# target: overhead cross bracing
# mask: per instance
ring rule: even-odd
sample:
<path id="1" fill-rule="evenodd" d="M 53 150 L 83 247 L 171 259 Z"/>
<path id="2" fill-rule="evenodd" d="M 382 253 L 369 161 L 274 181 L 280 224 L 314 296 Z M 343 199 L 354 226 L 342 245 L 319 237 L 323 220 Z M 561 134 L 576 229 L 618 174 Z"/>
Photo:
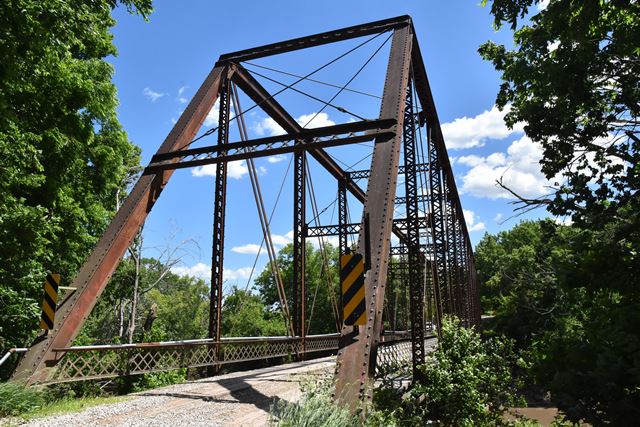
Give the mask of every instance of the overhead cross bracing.
<path id="1" fill-rule="evenodd" d="M 291 339 L 296 339 L 296 353 L 302 355 L 313 340 L 307 338 L 314 315 L 333 316 L 340 334 L 336 373 L 336 399 L 351 404 L 369 398 L 383 329 L 396 324 L 396 307 L 385 307 L 385 293 L 391 296 L 388 286 L 407 295 L 414 379 L 422 381 L 417 366 L 425 361 L 424 339 L 431 325 L 439 326 L 443 315 L 456 314 L 466 326 L 479 323 L 479 295 L 471 245 L 424 65 L 410 16 L 403 16 L 222 55 L 141 176 L 74 280 L 75 291 L 60 304 L 53 329 L 34 344 L 21 362 L 14 376 L 34 382 L 46 382 L 70 350 L 71 345 L 125 252 L 176 170 L 215 164 L 210 313 L 206 364 L 214 365 L 222 360 L 221 309 L 223 298 L 226 222 L 228 206 L 227 167 L 232 161 L 246 161 L 263 235 L 263 245 L 270 254 L 270 265 Z M 313 290 L 307 287 L 305 269 L 306 243 L 315 238 L 323 255 L 324 278 L 331 289 L 333 271 L 323 246 L 329 233 L 337 233 L 340 254 L 353 250 L 364 259 L 365 325 L 347 326 L 341 316 L 339 295 L 332 295 L 332 313 L 314 313 Z M 275 155 L 290 155 L 291 162 L 280 187 L 281 191 L 291 168 L 292 182 L 293 278 L 290 284 L 281 278 L 269 227 L 282 190 L 268 216 L 254 159 Z M 335 44 L 341 48 L 328 61 L 305 72 L 291 72 L 255 61 L 318 48 L 329 49 Z M 245 119 L 254 111 L 265 113 L 278 130 L 275 135 L 250 138 Z M 380 76 L 382 92 L 354 85 L 388 52 L 386 74 Z M 290 94 L 314 103 L 313 113 L 295 118 L 282 99 Z M 318 76 L 319 71 L 328 70 L 367 48 L 356 66 L 339 68 L 335 79 Z M 341 114 L 345 122 L 314 127 L 314 121 L 327 110 Z M 366 98 L 367 105 L 380 110 L 369 115 L 347 101 L 355 96 Z M 205 131 L 201 126 L 218 101 L 218 125 Z M 314 191 L 321 174 L 330 181 L 334 191 Z M 311 85 L 326 88 L 324 93 L 311 92 Z M 317 203 L 329 192 L 334 200 Z M 234 140 L 232 127 L 237 125 L 239 137 Z M 341 44 L 353 40 L 348 50 Z M 336 215 L 327 221 L 329 211 Z"/>

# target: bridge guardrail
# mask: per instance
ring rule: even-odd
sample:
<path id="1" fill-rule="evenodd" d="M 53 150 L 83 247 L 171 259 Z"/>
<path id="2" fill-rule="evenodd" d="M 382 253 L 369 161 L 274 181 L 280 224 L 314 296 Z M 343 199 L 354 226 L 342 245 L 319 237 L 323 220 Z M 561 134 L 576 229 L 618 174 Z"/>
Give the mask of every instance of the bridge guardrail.
<path id="1" fill-rule="evenodd" d="M 304 339 L 297 337 L 258 337 L 224 338 L 220 341 L 205 339 L 149 343 L 79 346 L 53 349 L 57 356 L 56 362 L 47 379 L 38 384 L 49 384 L 96 379 L 104 379 L 184 368 L 193 368 L 259 360 L 278 357 L 291 357 L 301 354 L 338 350 L 340 334 L 307 335 Z M 410 361 L 411 353 L 410 332 L 398 331 L 386 334 L 382 337 L 378 358 L 383 361 L 394 357 L 398 361 Z"/>

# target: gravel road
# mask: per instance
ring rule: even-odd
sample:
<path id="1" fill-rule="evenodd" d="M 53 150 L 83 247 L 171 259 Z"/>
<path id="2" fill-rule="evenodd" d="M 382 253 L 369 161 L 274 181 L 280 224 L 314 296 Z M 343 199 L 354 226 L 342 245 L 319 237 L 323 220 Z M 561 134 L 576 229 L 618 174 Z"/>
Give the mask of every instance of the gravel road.
<path id="1" fill-rule="evenodd" d="M 297 401 L 300 396 L 299 380 L 306 376 L 325 376 L 333 374 L 335 357 L 325 358 L 256 370 L 234 373 L 132 394 L 133 399 L 123 402 L 92 407 L 81 412 L 33 420 L 23 425 L 44 427 L 99 426 L 262 426 L 267 424 L 269 408 L 276 400 Z"/>

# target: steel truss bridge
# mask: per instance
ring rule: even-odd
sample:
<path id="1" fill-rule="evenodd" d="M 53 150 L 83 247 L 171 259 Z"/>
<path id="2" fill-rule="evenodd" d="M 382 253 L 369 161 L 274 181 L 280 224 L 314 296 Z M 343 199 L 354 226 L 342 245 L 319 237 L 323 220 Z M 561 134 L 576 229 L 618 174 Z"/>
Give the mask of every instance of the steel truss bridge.
<path id="1" fill-rule="evenodd" d="M 76 291 L 66 296 L 59 305 L 53 329 L 39 337 L 20 362 L 13 376 L 37 384 L 111 377 L 179 368 L 208 366 L 273 357 L 337 350 L 336 379 L 336 398 L 350 407 L 370 397 L 377 367 L 382 360 L 411 361 L 413 381 L 424 381 L 417 366 L 425 362 L 425 338 L 440 327 L 444 315 L 457 315 L 468 328 L 480 322 L 479 291 L 471 244 L 429 83 L 411 18 L 402 16 L 222 55 L 150 162 L 73 281 Z M 138 231 L 176 169 L 216 164 L 209 336 L 206 340 L 79 347 L 70 346 Z M 295 90 L 298 82 L 311 79 L 316 70 L 274 94 L 268 92 L 245 66 L 251 60 L 348 40 L 368 38 L 352 51 L 379 37 L 392 41 L 378 117 L 351 122 L 309 129 L 297 122 L 275 98 L 283 90 Z M 231 339 L 221 338 L 221 318 L 228 161 L 246 160 L 274 278 L 289 331 L 289 337 Z M 305 284 L 305 250 L 307 238 L 338 236 L 340 255 L 352 249 L 365 259 L 365 326 L 345 326 L 339 304 L 334 301 L 334 315 L 340 333 L 332 335 L 307 335 L 307 290 Z M 289 152 L 293 158 L 293 283 L 282 283 L 253 159 Z M 314 194 L 307 168 L 311 157 L 336 180 L 338 223 L 326 225 L 308 221 L 307 200 Z M 363 170 L 344 169 L 327 148 L 374 141 L 370 167 Z M 243 115 L 257 106 L 284 130 L 285 134 L 249 140 Z M 389 296 L 399 289 L 408 294 L 409 330 L 403 334 L 384 334 L 383 327 L 396 330 L 390 319 L 395 318 Z M 218 126 L 195 138 L 217 100 L 219 104 Z M 350 221 L 346 195 L 363 204 L 360 221 Z M 192 149 L 193 142 L 214 134 L 218 143 Z M 349 113 L 348 109 L 331 103 L 359 73 L 361 69 L 338 92 L 325 106 Z M 240 141 L 229 142 L 229 131 L 234 120 L 239 127 Z M 239 100 L 241 92 L 256 104 L 243 112 Z M 404 193 L 397 196 L 398 176 L 404 176 Z M 399 218 L 393 209 L 401 205 L 407 213 Z M 293 292 L 293 306 L 287 305 L 286 292 Z M 310 207 L 316 219 L 319 211 L 314 201 Z M 349 245 L 349 238 L 357 235 L 357 244 Z"/>

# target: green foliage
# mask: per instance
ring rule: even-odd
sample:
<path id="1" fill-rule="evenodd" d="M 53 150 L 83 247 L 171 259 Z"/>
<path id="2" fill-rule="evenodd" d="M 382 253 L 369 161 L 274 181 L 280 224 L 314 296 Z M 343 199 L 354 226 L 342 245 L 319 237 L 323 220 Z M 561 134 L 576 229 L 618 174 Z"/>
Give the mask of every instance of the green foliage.
<path id="1" fill-rule="evenodd" d="M 0 383 L 0 417 L 15 416 L 25 412 L 41 408 L 44 404 L 44 398 L 42 393 L 36 389 L 30 387 L 26 387 L 22 384 L 10 382 Z"/>
<path id="2" fill-rule="evenodd" d="M 326 381 L 317 382 L 317 378 L 313 378 L 312 380 L 302 383 L 303 395 L 300 401 L 296 403 L 290 403 L 284 400 L 277 401 L 271 408 L 270 425 L 282 427 L 351 427 L 359 424 L 357 417 L 353 416 L 344 408 L 339 407 L 333 400 L 331 396 L 333 389 L 333 385 L 331 381 Z"/>
<path id="3" fill-rule="evenodd" d="M 118 3 L 146 17 L 151 11 L 151 0 L 107 0 L 87 2 L 68 0 L 6 0 L 0 10 L 0 106 L 0 278 L 0 348 L 28 345 L 35 334 L 44 278 L 47 271 L 58 271 L 67 285 L 114 213 L 117 193 L 125 190 L 128 178 L 139 166 L 139 150 L 128 139 L 116 117 L 116 88 L 112 83 L 113 67 L 103 59 L 116 53 L 110 28 L 115 24 L 110 11 Z"/>
<path id="4" fill-rule="evenodd" d="M 337 331 L 335 316 L 329 314 L 334 312 L 332 306 L 332 297 L 338 298 L 339 292 L 338 249 L 329 244 L 325 245 L 326 250 L 327 272 L 323 266 L 323 259 L 321 251 L 315 249 L 311 244 L 307 242 L 306 251 L 305 271 L 306 277 L 306 285 L 307 329 L 310 325 L 309 334 L 333 333 Z M 280 311 L 280 303 L 276 286 L 269 264 L 254 281 L 265 305 L 274 311 Z M 293 245 L 289 244 L 280 250 L 277 257 L 277 261 L 285 288 L 288 306 L 293 308 Z"/>
<path id="5" fill-rule="evenodd" d="M 186 381 L 187 369 L 179 369 L 176 370 L 146 374 L 141 375 L 133 381 L 131 391 L 136 392 L 162 387 L 174 384 L 180 384 Z"/>
<path id="6" fill-rule="evenodd" d="M 496 317 L 492 325 L 494 331 L 516 339 L 519 346 L 528 352 L 534 382 L 551 391 L 552 399 L 573 422 L 582 419 L 594 424 L 611 423 L 620 424 L 640 416 L 640 291 L 636 285 L 640 272 L 640 260 L 636 249 L 640 242 L 640 230 L 632 225 L 637 223 L 638 210 L 620 209 L 618 221 L 611 222 L 600 230 L 594 231 L 558 225 L 550 221 L 526 222 L 496 236 L 486 235 L 478 246 L 476 255 L 481 280 L 489 284 L 485 300 L 494 306 Z M 497 288 L 499 293 L 490 295 Z"/>
<path id="7" fill-rule="evenodd" d="M 279 312 L 268 310 L 259 296 L 234 287 L 229 295 L 225 298 L 222 309 L 222 331 L 224 336 L 233 337 L 270 336 L 279 336 L 286 335 L 287 333 L 283 317 Z"/>
<path id="8" fill-rule="evenodd" d="M 508 424 L 504 419 L 504 413 L 510 407 L 523 404 L 522 400 L 517 395 L 517 385 L 513 376 L 518 360 L 513 349 L 513 343 L 509 340 L 501 338 L 493 338 L 483 341 L 478 333 L 471 329 L 463 328 L 457 318 L 445 318 L 439 338 L 438 348 L 429 355 L 426 365 L 422 367 L 425 377 L 424 383 L 414 385 L 404 396 L 390 388 L 377 389 L 374 399 L 375 410 L 370 419 L 371 425 L 416 425 L 426 420 L 443 425 L 468 426 L 482 425 L 487 426 Z"/>
<path id="9" fill-rule="evenodd" d="M 143 258 L 141 265 L 140 282 L 143 284 L 137 307 L 137 341 L 155 341 L 205 338 L 207 336 L 209 287 L 203 280 L 190 277 L 183 277 L 167 271 L 158 282 L 159 276 L 166 267 L 161 264 L 159 260 L 152 258 Z M 132 291 L 135 272 L 133 260 L 125 258 L 116 271 L 84 326 L 81 334 L 76 340 L 76 345 L 86 344 L 127 342 L 120 330 L 120 307 L 127 304 L 132 297 Z M 151 330 L 144 331 L 145 323 L 153 306 L 155 306 L 156 317 L 152 324 Z M 122 333 L 125 333 L 129 320 L 127 316 L 122 321 Z M 157 282 L 154 287 L 145 287 L 144 285 Z"/>
<path id="10" fill-rule="evenodd" d="M 559 215 L 572 215 L 575 224 L 597 228 L 616 217 L 619 210 L 635 199 L 640 188 L 640 134 L 638 126 L 640 109 L 640 3 L 631 0 L 597 1 L 551 0 L 546 8 L 531 14 L 532 5 L 539 4 L 541 0 L 491 0 L 491 9 L 497 28 L 507 22 L 514 31 L 514 50 L 489 42 L 483 44 L 478 52 L 502 74 L 503 82 L 497 97 L 498 107 L 512 106 L 505 119 L 509 125 L 524 121 L 526 135 L 543 146 L 544 156 L 540 163 L 547 178 L 558 182 L 550 197 L 528 202 L 534 204 L 545 204 L 552 213 Z"/>

